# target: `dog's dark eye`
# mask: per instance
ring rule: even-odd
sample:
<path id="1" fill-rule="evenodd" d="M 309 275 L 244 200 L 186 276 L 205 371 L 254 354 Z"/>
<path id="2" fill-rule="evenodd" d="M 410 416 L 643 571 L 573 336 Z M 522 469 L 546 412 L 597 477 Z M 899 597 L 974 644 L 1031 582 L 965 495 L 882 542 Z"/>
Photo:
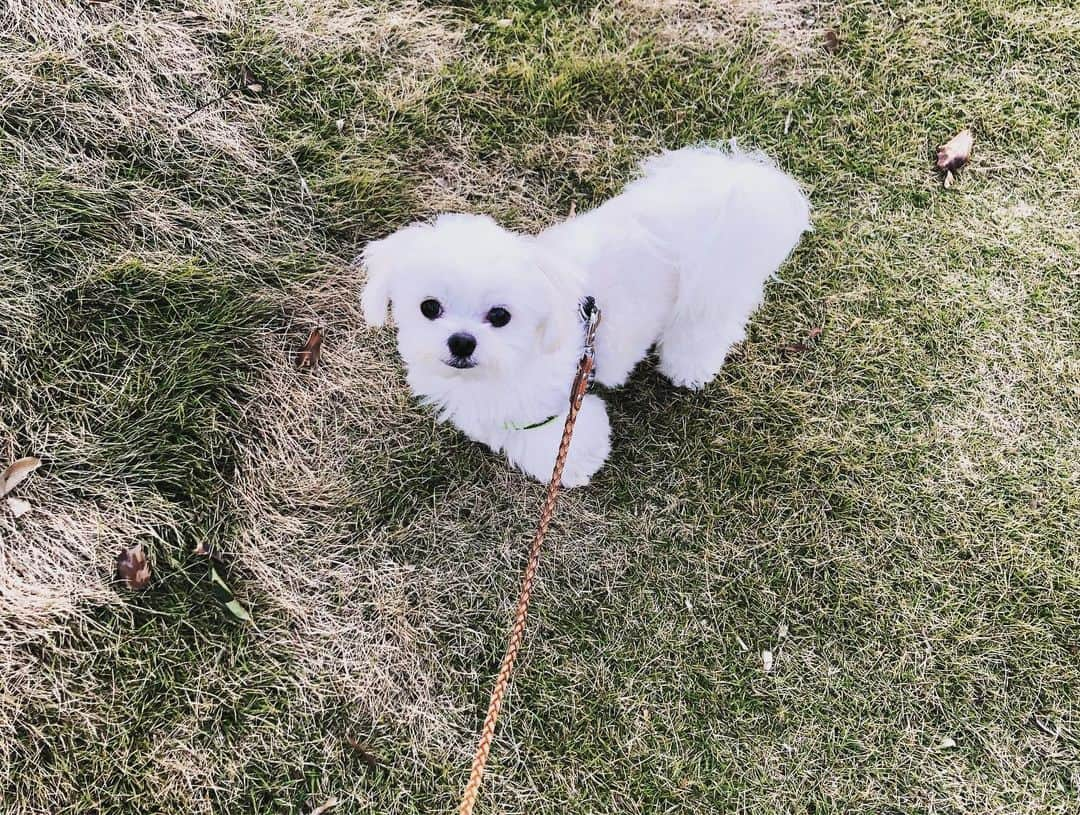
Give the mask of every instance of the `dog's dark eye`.
<path id="1" fill-rule="evenodd" d="M 486 316 L 487 321 L 494 327 L 503 327 L 511 320 L 511 313 L 504 308 L 500 307 L 495 307 L 490 309 Z"/>
<path id="2" fill-rule="evenodd" d="M 421 302 L 420 309 L 423 315 L 430 320 L 436 319 L 443 314 L 443 309 L 439 301 L 432 298 L 428 298 Z"/>

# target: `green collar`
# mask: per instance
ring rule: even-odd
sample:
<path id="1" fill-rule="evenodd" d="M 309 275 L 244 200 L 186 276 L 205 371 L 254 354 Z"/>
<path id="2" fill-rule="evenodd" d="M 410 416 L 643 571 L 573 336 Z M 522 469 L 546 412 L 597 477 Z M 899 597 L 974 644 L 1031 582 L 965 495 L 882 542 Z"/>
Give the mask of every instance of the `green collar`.
<path id="1" fill-rule="evenodd" d="M 539 428 L 547 425 L 558 419 L 558 414 L 553 414 L 545 419 L 537 422 L 522 426 L 512 422 L 504 422 L 504 429 L 509 430 L 530 430 Z"/>

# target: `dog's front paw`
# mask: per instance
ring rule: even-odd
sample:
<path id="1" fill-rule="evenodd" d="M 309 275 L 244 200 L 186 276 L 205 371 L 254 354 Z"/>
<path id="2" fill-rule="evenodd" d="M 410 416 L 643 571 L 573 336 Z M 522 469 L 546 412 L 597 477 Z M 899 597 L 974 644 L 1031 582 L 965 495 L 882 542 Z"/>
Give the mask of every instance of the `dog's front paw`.
<path id="1" fill-rule="evenodd" d="M 704 389 L 711 381 L 715 377 L 715 373 L 707 377 L 706 376 L 696 377 L 675 377 L 671 379 L 672 383 L 675 387 L 693 391 L 699 391 Z"/>
<path id="2" fill-rule="evenodd" d="M 596 463 L 584 464 L 572 468 L 568 465 L 564 470 L 560 484 L 565 488 L 573 488 L 586 486 L 603 464 L 603 460 Z"/>
<path id="3" fill-rule="evenodd" d="M 586 485 L 607 459 L 610 449 L 610 427 L 604 403 L 595 395 L 586 395 L 578 416 L 560 483 L 567 488 Z M 565 416 L 560 416 L 557 420 L 543 427 L 512 432 L 503 444 L 503 449 L 510 462 L 538 481 L 547 482 L 551 475 L 561 440 Z"/>
<path id="4" fill-rule="evenodd" d="M 603 401 L 599 397 L 590 394 L 585 397 L 577 420 L 561 482 L 565 487 L 572 488 L 586 485 L 606 461 L 610 452 L 610 424 Z"/>

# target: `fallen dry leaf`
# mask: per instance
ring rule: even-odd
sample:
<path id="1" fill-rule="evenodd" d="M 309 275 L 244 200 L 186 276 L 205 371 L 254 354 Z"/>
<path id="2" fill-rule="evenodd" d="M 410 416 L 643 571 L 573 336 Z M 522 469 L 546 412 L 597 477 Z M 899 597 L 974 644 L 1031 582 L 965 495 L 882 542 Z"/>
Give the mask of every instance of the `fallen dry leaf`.
<path id="1" fill-rule="evenodd" d="M 346 735 L 345 740 L 349 747 L 353 750 L 357 757 L 361 761 L 373 772 L 378 772 L 382 770 L 384 765 L 381 760 L 371 753 L 362 743 L 350 736 Z"/>
<path id="2" fill-rule="evenodd" d="M 957 134 L 944 145 L 938 147 L 936 165 L 938 169 L 945 173 L 944 184 L 946 188 L 950 187 L 953 181 L 953 172 L 961 168 L 969 161 L 973 147 L 974 139 L 971 129 L 964 129 Z"/>
<path id="3" fill-rule="evenodd" d="M 938 148 L 937 159 L 937 167 L 944 171 L 952 171 L 960 168 L 969 160 L 974 141 L 973 134 L 968 128 L 960 132 L 946 143 Z"/>
<path id="4" fill-rule="evenodd" d="M 264 89 L 264 84 L 255 75 L 248 66 L 243 66 L 241 80 L 243 85 L 246 90 L 254 94 L 261 93 Z"/>
<path id="5" fill-rule="evenodd" d="M 42 462 L 36 457 L 28 456 L 16 460 L 6 468 L 0 476 L 0 497 L 6 495 L 33 472 L 40 467 Z"/>
<path id="6" fill-rule="evenodd" d="M 807 334 L 807 342 L 800 342 L 788 344 L 781 346 L 780 350 L 785 353 L 791 354 L 804 353 L 812 349 L 809 340 L 814 340 L 822 334 L 823 329 L 819 327 L 812 327 Z"/>
<path id="7" fill-rule="evenodd" d="M 830 29 L 825 32 L 823 39 L 823 46 L 826 52 L 833 53 L 837 51 L 840 44 L 840 40 L 839 36 L 835 30 Z"/>
<path id="8" fill-rule="evenodd" d="M 32 506 L 29 502 L 17 497 L 8 497 L 6 500 L 7 506 L 15 518 L 20 518 L 32 509 Z"/>
<path id="9" fill-rule="evenodd" d="M 125 581 L 128 588 L 132 590 L 139 590 L 145 588 L 150 581 L 151 571 L 143 543 L 138 543 L 121 552 L 117 559 L 117 571 L 120 578 Z"/>
<path id="10" fill-rule="evenodd" d="M 302 348 L 297 353 L 296 363 L 298 368 L 312 368 L 316 367 L 320 359 L 323 336 L 320 329 L 316 328 L 311 331 L 308 339 Z"/>

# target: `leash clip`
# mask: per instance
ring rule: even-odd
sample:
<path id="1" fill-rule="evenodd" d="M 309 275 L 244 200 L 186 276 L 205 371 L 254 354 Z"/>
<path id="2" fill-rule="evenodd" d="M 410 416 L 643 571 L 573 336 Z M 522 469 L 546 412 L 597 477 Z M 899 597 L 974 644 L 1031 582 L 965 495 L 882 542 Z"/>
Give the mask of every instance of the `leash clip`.
<path id="1" fill-rule="evenodd" d="M 585 324 L 584 346 L 583 351 L 571 391 L 571 405 L 577 403 L 584 395 L 585 391 L 594 379 L 594 367 L 595 341 L 597 329 L 601 321 L 601 311 L 592 296 L 587 296 L 582 302 L 579 308 L 579 313 Z"/>
<path id="2" fill-rule="evenodd" d="M 586 296 L 579 307 L 579 312 L 582 320 L 585 324 L 584 354 L 591 359 L 594 354 L 596 332 L 601 320 L 601 311 L 592 296 Z"/>

